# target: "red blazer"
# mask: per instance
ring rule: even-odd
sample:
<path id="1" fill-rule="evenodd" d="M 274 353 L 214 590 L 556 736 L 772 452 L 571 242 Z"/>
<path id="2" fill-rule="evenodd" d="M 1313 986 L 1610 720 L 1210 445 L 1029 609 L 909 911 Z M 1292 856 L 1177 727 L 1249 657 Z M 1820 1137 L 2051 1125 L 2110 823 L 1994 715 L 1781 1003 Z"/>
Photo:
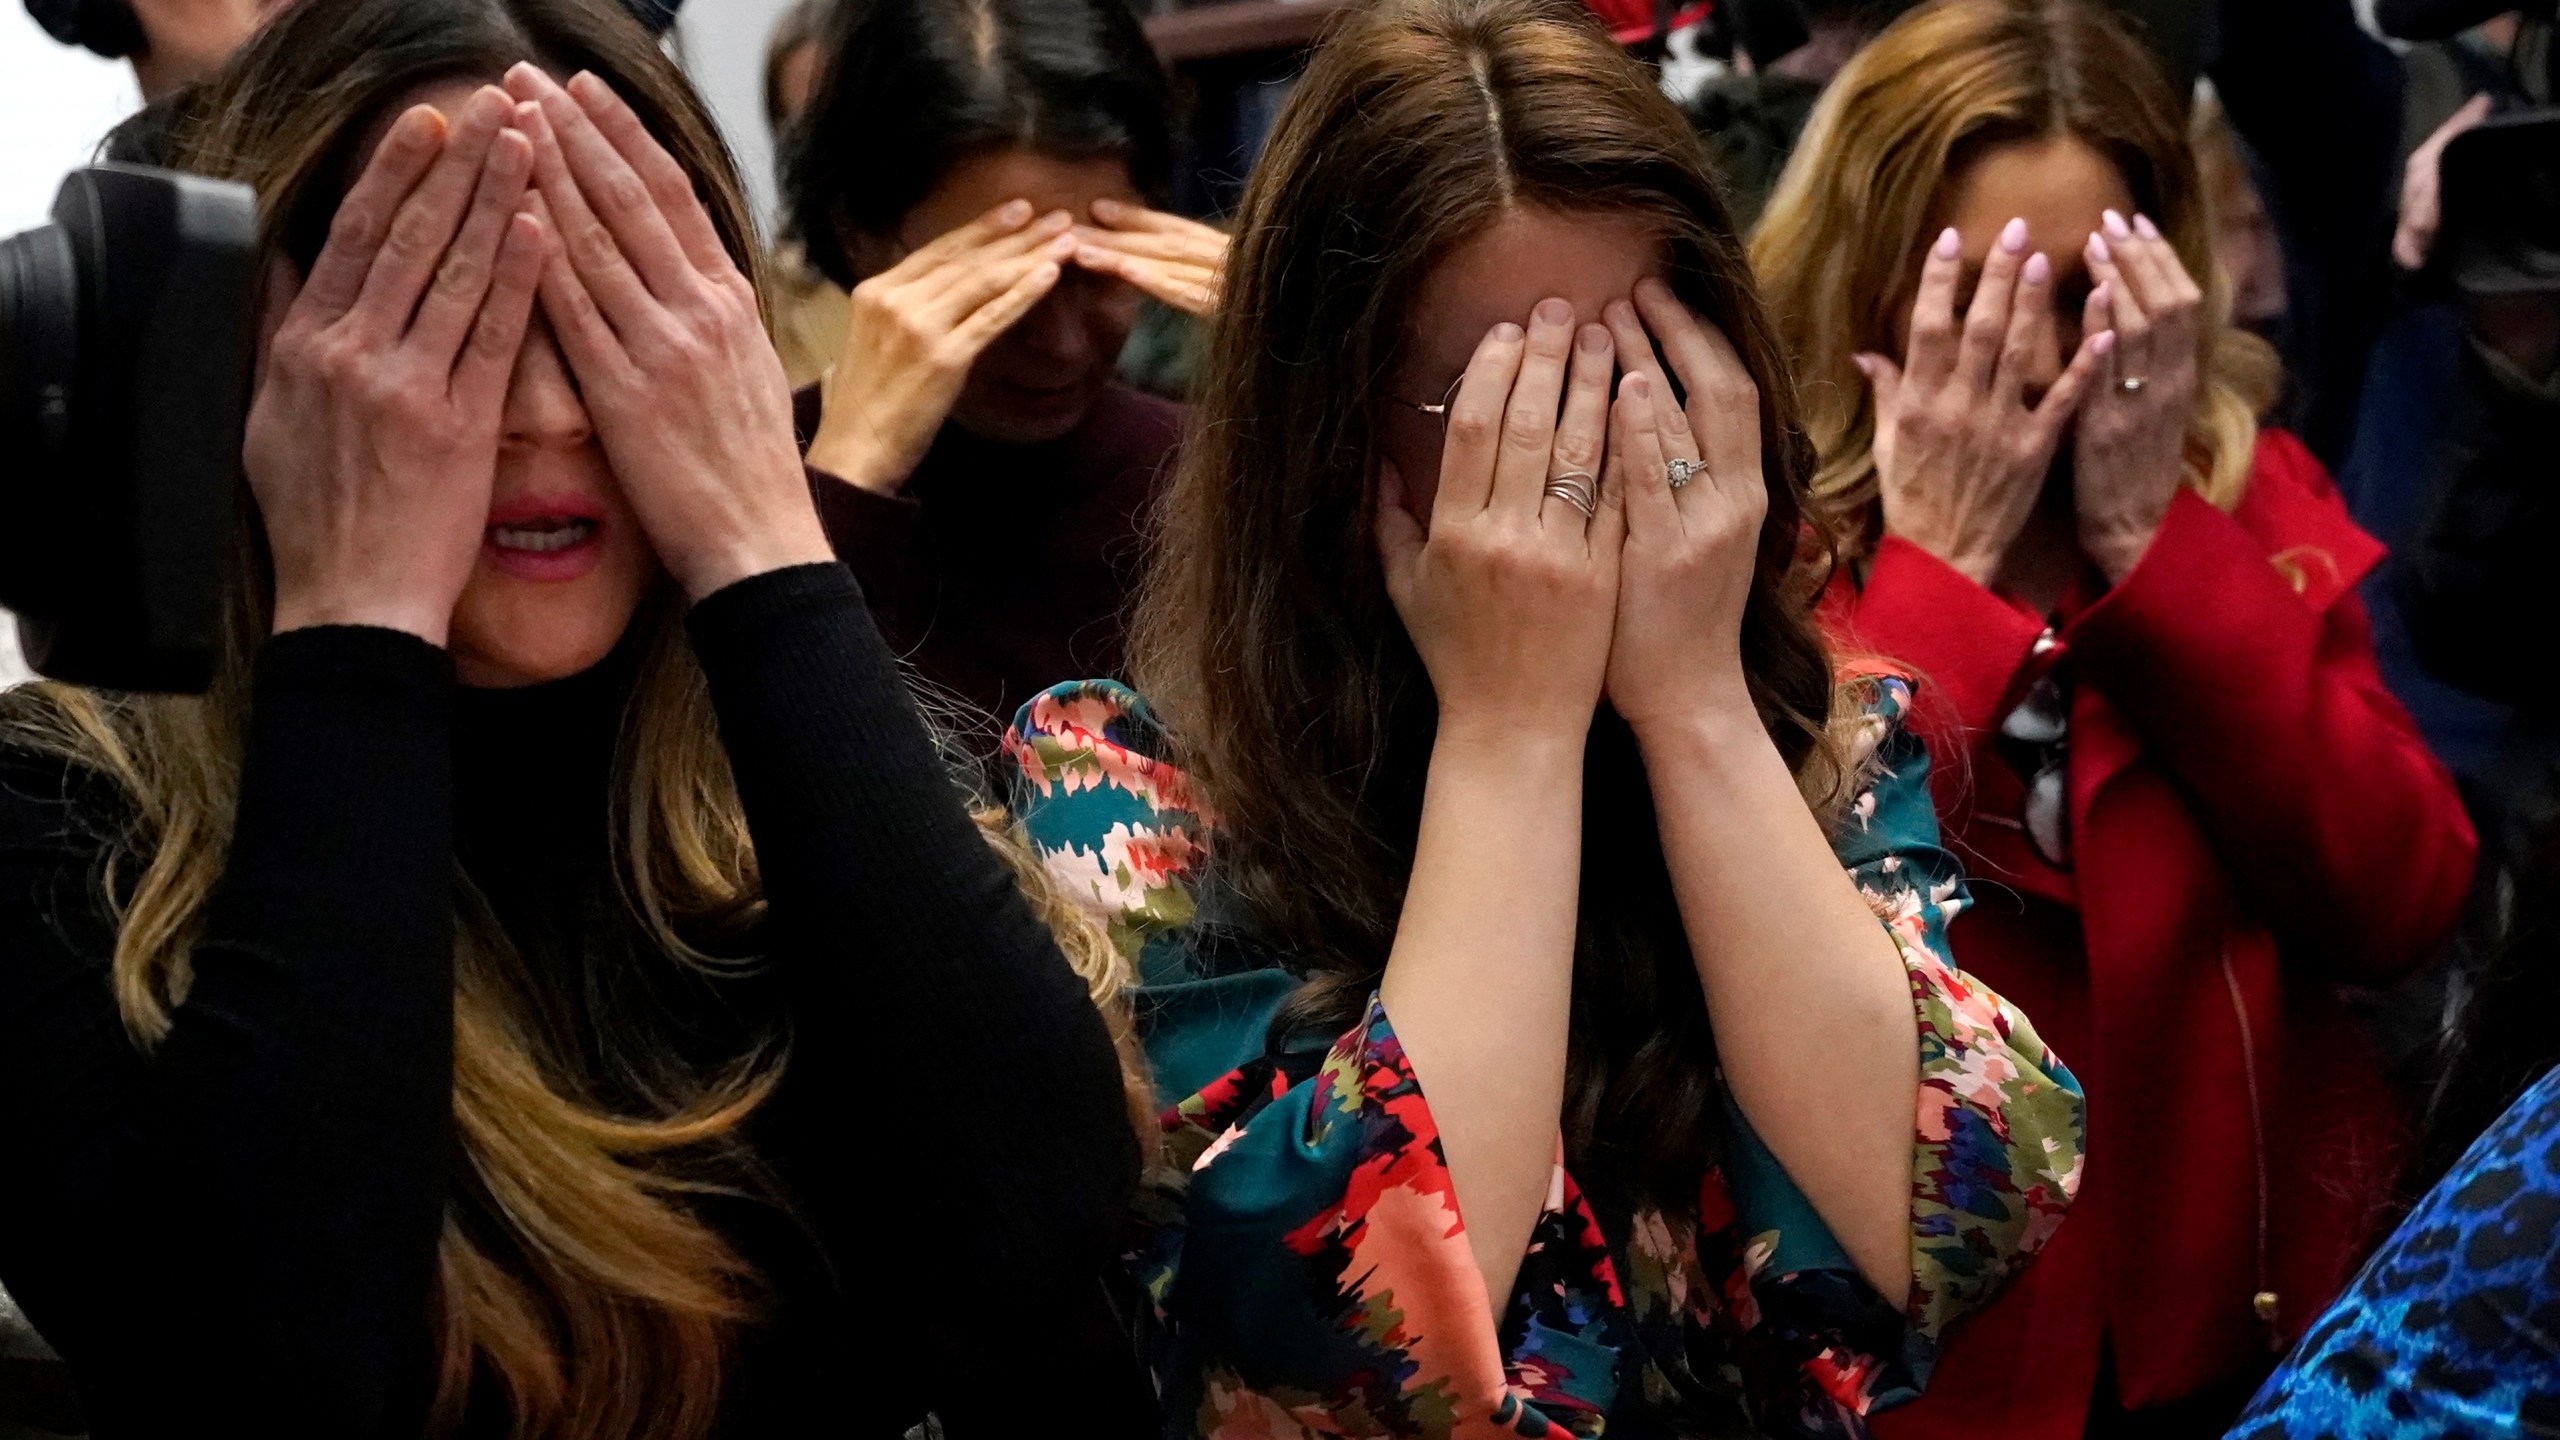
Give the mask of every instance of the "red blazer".
<path id="1" fill-rule="evenodd" d="M 1972 874 L 1975 905 L 1950 930 L 1958 962 L 2023 1008 L 2086 1086 L 2091 1127 L 2084 1188 L 2056 1239 L 2005 1296 L 1953 1334 L 1926 1398 L 1877 1420 L 1879 1436 L 2079 1437 L 2088 1414 L 2102 1343 L 2112 1340 L 2123 1402 L 2139 1409 L 2249 1378 L 2295 1338 L 2341 1286 L 2395 1161 L 2404 1121 L 2335 987 L 2395 981 L 2422 963 L 2455 922 L 2477 847 L 2452 782 L 2380 679 L 2355 585 L 2384 554 L 2350 519 L 2318 463 L 2293 436 L 2267 431 L 2235 514 L 2181 492 L 2136 571 L 2068 616 L 2053 647 L 2037 648 L 2047 623 L 1901 540 L 1885 540 L 1861 583 L 1838 579 L 1824 607 L 1836 644 L 1896 658 L 1922 677 L 1915 723 L 1929 743 L 1946 832 Z M 1985 791 L 2022 789 L 1991 740 L 2001 719 L 2045 668 L 2063 662 L 2073 677 L 2066 778 L 2074 857 L 2067 872 L 2038 863 L 2015 819 L 1979 802 Z"/>

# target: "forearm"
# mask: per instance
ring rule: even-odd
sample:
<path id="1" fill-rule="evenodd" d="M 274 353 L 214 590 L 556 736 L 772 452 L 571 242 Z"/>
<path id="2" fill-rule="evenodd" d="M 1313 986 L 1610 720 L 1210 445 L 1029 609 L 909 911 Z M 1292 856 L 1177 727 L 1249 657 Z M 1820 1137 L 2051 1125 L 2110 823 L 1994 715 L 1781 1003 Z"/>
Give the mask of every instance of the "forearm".
<path id="1" fill-rule="evenodd" d="M 1728 715 L 1706 714 L 1639 736 L 1657 808 L 1664 853 L 1704 991 L 1727 1084 L 1752 1124 L 1869 1280 L 1896 1306 L 1909 1289 L 1911 1161 L 1918 1082 L 1917 1028 L 1907 977 L 1896 947 L 1841 866 L 1777 750 L 1747 708 Z"/>
<path id="2" fill-rule="evenodd" d="M 1137 1161 L 1114 1049 L 1085 987 L 973 821 L 851 579 L 838 565 L 808 566 L 758 576 L 704 600 L 690 620 L 754 841 L 783 983 L 792 1000 L 798 1112 L 831 1126 L 881 1074 L 934 1074 L 938 1103 L 911 1118 L 927 1137 L 951 1114 L 999 1113 L 1008 1117 L 1006 1145 L 952 1149 L 951 1202 L 940 1216 L 956 1227 L 986 1227 L 964 1243 L 971 1262 L 1010 1269 L 1017 1284 L 1088 1277 L 1102 1261 Z M 821 1228 L 850 1235 L 876 1220 L 876 1196 L 841 1165 L 813 1164 L 793 1178 L 825 1192 L 811 1197 Z"/>
<path id="3" fill-rule="evenodd" d="M 1513 734 L 1454 735 L 1445 724 L 1433 752 L 1413 870 L 1381 988 L 1382 1002 L 1429 1101 L 1472 1249 L 1497 1321 L 1504 1312 L 1523 1251 L 1549 1187 L 1559 1137 L 1578 897 L 1583 737 L 1536 738 Z"/>
<path id="4" fill-rule="evenodd" d="M 188 997 L 98 1144 L 121 1152 L 103 1164 L 59 1167 L 113 1187 L 87 1203 L 160 1236 L 147 1264 L 102 1264 L 106 1373 L 151 1384 L 106 1386 L 146 1408 L 149 1394 L 185 1395 L 203 1418 L 257 1413 L 350 1435 L 376 1430 L 430 1339 L 425 1323 L 451 1156 L 453 878 L 448 660 L 420 640 L 373 628 L 301 631 L 272 641 L 258 663 L 228 862 L 194 949 Z"/>

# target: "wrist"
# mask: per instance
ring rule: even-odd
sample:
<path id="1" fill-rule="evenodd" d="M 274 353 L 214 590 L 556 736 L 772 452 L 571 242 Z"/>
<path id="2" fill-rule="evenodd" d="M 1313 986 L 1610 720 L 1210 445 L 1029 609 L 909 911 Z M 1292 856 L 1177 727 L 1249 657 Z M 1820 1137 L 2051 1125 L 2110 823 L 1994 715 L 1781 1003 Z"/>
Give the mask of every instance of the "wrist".
<path id="1" fill-rule="evenodd" d="M 873 446 L 856 437 L 829 436 L 823 429 L 805 454 L 806 467 L 826 478 L 883 496 L 899 495 L 910 475 L 907 468 L 893 465 Z"/>
<path id="2" fill-rule="evenodd" d="M 1515 708 L 1487 707 L 1480 709 L 1442 708 L 1434 734 L 1434 757 L 1488 757 L 1506 765 L 1534 764 L 1540 760 L 1568 760 L 1578 766 L 1588 740 L 1591 716 L 1585 714 L 1578 723 L 1560 714 L 1532 715 Z"/>
<path id="3" fill-rule="evenodd" d="M 336 625 L 362 626 L 400 631 L 415 636 L 441 649 L 448 646 L 452 606 L 391 597 L 278 593 L 269 634 L 280 635 L 296 630 Z"/>
<path id="4" fill-rule="evenodd" d="M 714 549 L 667 566 L 692 603 L 700 601 L 738 582 L 775 570 L 813 563 L 831 563 L 837 558 L 813 510 L 804 516 L 794 515 L 788 523 L 766 528 Z"/>
<path id="5" fill-rule="evenodd" d="M 1766 742 L 1767 733 L 1747 690 L 1738 677 L 1727 685 L 1719 686 L 1678 709 L 1625 716 L 1642 752 L 1649 754 L 1702 747 L 1713 749 L 1754 741 Z"/>

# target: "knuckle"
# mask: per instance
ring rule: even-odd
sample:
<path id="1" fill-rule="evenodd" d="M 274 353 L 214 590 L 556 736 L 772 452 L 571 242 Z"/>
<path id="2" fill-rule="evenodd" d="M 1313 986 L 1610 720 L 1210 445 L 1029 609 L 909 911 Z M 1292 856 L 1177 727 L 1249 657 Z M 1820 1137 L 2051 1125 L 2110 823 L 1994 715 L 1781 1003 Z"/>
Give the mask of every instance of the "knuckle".
<path id="1" fill-rule="evenodd" d="M 647 187 L 638 177 L 625 170 L 617 172 L 605 180 L 600 187 L 600 198 L 607 207 L 618 211 L 635 212 L 654 207 L 654 199 Z"/>
<path id="2" fill-rule="evenodd" d="M 333 217 L 329 226 L 327 243 L 342 246 L 356 246 L 364 244 L 374 232 L 379 223 L 373 210 L 360 203 L 342 204 Z"/>
<path id="3" fill-rule="evenodd" d="M 1446 416 L 1448 438 L 1452 441 L 1464 441 L 1474 445 L 1493 439 L 1497 422 L 1480 410 L 1453 410 Z"/>

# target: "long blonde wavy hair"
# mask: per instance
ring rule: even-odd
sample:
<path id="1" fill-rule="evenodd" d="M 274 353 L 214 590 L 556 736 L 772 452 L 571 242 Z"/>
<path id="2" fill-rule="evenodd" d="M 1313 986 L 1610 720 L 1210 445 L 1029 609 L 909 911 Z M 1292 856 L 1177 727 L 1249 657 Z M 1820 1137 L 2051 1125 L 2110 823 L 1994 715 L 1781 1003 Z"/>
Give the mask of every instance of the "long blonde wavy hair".
<path id="1" fill-rule="evenodd" d="M 2061 135 L 2078 138 L 2117 164 L 2141 211 L 2153 217 L 2205 294 L 2197 347 L 2202 384 L 2186 441 L 2189 485 L 2227 511 L 2246 488 L 2259 416 L 2276 397 L 2279 363 L 2264 341 L 2230 324 L 2230 284 L 2213 256 L 2213 224 L 2177 98 L 2143 45 L 2101 6 L 2086 0 L 1936 0 L 1899 19 L 1849 61 L 1819 102 L 1750 243 L 1754 269 L 1789 347 L 1803 399 L 1803 421 L 1820 454 L 1815 490 L 1837 506 L 1853 556 L 1872 548 L 1878 534 L 1872 397 L 1852 359 L 1860 351 L 1897 354 L 1896 324 L 1913 303 L 1922 248 L 1939 227 L 1954 178 L 1988 147 Z"/>
<path id="2" fill-rule="evenodd" d="M 712 1432 L 733 1335 L 755 1305 L 757 1278 L 689 1201 L 743 1170 L 739 1124 L 770 1089 L 783 1062 L 778 1038 L 705 1075 L 635 1045 L 602 1076 L 547 1039 L 508 938 L 467 884 L 456 916 L 453 1111 L 460 1158 L 440 1241 L 433 1310 L 438 1355 L 432 1430 L 458 1424 L 475 1381 L 495 1380 L 518 1435 L 588 1440 L 689 1440 Z M 616 86 L 695 180 L 734 259 L 757 276 L 757 248 L 733 165 L 700 101 L 648 36 L 612 0 L 313 0 L 279 15 L 177 118 L 178 163 L 254 187 L 270 243 L 308 269 L 373 126 L 424 84 L 495 77 L 522 59 L 564 74 L 589 69 Z M 270 569 L 252 521 L 233 567 L 218 672 L 202 698 L 130 696 L 41 682 L 0 700 L 0 741 L 56 754 L 117 784 L 130 816 L 98 879 L 118 917 L 111 983 L 128 1032 L 145 1051 L 163 1041 L 189 988 L 191 951 L 224 868 L 240 781 L 251 664 L 271 621 Z M 619 733 L 607 827 L 614 875 L 641 960 L 735 971 L 699 942 L 747 935 L 764 908 L 754 852 L 701 674 L 683 634 L 678 596 L 661 592 L 643 603 L 627 645 L 638 657 Z M 1097 923 L 1052 890 L 997 811 L 978 816 L 1111 1022 L 1139 1133 L 1146 1134 L 1145 1079 L 1123 995 L 1128 969 Z M 653 1113 L 615 1113 L 594 1096 L 649 1095 Z M 617 1015 L 595 1026 L 609 1035 L 646 1023 Z"/>

